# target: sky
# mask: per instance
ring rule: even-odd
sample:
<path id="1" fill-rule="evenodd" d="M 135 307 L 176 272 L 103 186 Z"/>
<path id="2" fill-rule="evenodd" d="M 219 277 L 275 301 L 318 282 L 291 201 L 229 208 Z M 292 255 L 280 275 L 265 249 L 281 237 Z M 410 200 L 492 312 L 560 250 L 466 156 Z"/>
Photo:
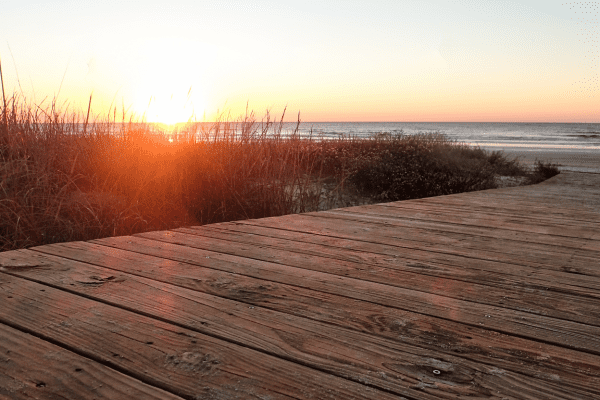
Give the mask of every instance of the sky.
<path id="1" fill-rule="evenodd" d="M 103 115 L 115 110 L 154 122 L 171 123 L 190 120 L 212 120 L 222 112 L 237 118 L 248 106 L 260 120 L 268 109 L 273 116 L 280 117 L 285 107 L 287 120 L 317 121 L 498 122 L 600 122 L 600 1 L 572 2 L 549 0 L 318 0 L 196 1 L 58 0 L 3 0 L 0 15 L 0 58 L 6 95 L 18 94 L 32 104 L 47 105 L 52 101 L 73 110 L 86 110 L 91 96 L 91 113 Z"/>

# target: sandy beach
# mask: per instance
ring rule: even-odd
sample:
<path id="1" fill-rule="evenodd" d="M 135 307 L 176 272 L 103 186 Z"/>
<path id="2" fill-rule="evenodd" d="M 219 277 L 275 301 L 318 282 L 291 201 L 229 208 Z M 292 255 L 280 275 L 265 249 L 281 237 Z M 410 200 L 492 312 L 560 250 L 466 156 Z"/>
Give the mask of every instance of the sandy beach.
<path id="1" fill-rule="evenodd" d="M 545 162 L 549 162 L 559 164 L 560 171 L 570 171 L 594 173 L 600 173 L 600 151 L 573 149 L 545 149 L 521 147 L 491 147 L 486 146 L 485 149 L 492 150 L 502 150 L 512 158 L 518 157 L 525 165 L 533 165 L 536 159 Z"/>

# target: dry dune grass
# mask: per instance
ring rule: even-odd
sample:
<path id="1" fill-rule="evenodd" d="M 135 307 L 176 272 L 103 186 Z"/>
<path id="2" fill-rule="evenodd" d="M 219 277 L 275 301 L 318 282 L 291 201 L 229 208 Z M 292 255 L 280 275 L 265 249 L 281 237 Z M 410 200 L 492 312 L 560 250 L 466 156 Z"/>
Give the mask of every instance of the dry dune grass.
<path id="1" fill-rule="evenodd" d="M 282 119 L 272 119 L 268 113 L 258 122 L 252 112 L 235 120 L 223 118 L 211 124 L 190 124 L 180 129 L 176 140 L 172 142 L 152 125 L 127 120 L 124 111 L 117 121 L 116 110 L 104 118 L 62 110 L 54 101 L 47 105 L 31 104 L 16 94 L 4 101 L 0 115 L 0 251 L 56 242 L 82 240 L 193 225 L 304 212 L 376 201 L 387 201 L 468 191 L 495 187 L 497 175 L 524 176 L 528 173 L 514 160 L 509 160 L 500 153 L 491 153 L 449 141 L 441 134 L 425 134 L 413 136 L 383 134 L 368 138 L 341 137 L 334 140 L 299 136 L 298 129 L 284 133 Z"/>

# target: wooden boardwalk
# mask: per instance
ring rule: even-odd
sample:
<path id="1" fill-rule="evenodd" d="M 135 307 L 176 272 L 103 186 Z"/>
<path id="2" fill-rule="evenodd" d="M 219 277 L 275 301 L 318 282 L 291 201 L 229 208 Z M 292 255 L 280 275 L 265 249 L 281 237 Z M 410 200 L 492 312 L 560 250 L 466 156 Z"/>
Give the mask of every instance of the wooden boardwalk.
<path id="1" fill-rule="evenodd" d="M 89 241 L 48 245 L 30 249 L 0 253 L 0 399 L 462 399 L 600 399 L 600 174 L 564 173 L 542 184 L 272 218 L 229 223 Z"/>

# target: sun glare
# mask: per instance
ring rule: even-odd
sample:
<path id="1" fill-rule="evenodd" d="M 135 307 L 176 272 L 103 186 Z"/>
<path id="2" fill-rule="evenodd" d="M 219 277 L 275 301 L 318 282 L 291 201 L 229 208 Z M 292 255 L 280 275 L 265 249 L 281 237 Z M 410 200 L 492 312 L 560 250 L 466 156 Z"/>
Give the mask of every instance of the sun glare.
<path id="1" fill-rule="evenodd" d="M 137 68 L 138 72 L 134 87 L 134 107 L 136 114 L 143 115 L 147 122 L 160 123 L 168 125 L 201 119 L 206 110 L 206 64 L 210 59 L 211 53 L 206 45 L 179 39 L 159 39 L 147 42 L 143 49 L 143 55 Z"/>
<path id="2" fill-rule="evenodd" d="M 162 92 L 152 95 L 148 101 L 146 110 L 144 112 L 146 121 L 168 125 L 174 125 L 178 123 L 186 122 L 197 119 L 198 110 L 202 116 L 204 105 L 198 95 L 193 99 L 186 98 L 185 94 L 177 93 L 170 94 L 166 88 Z"/>

